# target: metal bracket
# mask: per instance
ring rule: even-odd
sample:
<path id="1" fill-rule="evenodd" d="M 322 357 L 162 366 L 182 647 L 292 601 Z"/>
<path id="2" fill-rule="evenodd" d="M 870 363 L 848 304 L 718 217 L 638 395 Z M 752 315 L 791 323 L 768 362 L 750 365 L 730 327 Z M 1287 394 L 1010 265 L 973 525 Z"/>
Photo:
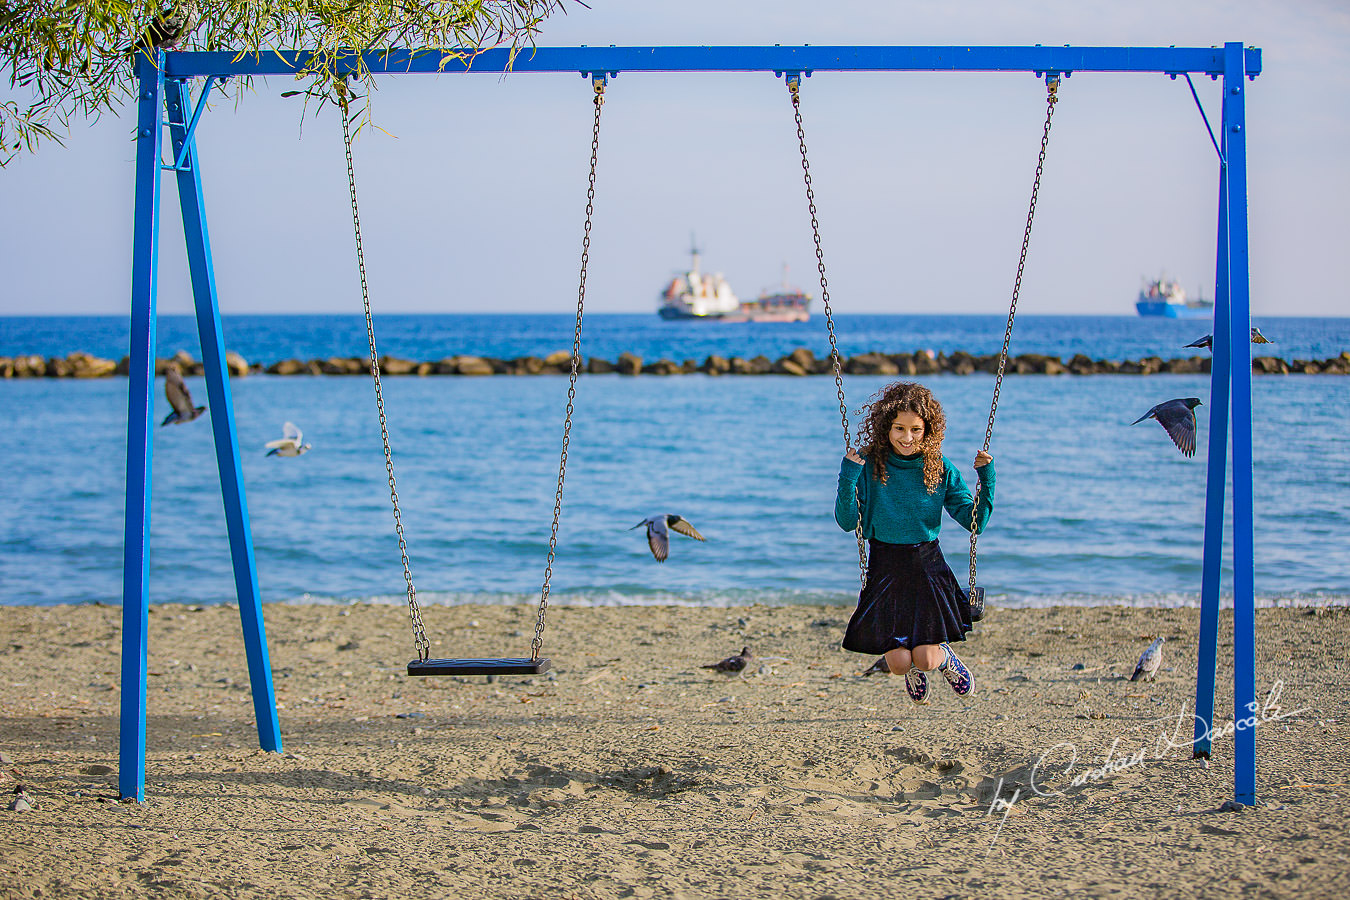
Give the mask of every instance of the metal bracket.
<path id="1" fill-rule="evenodd" d="M 183 147 L 175 163 L 176 167 L 182 168 L 188 152 L 189 147 L 195 138 L 195 131 L 215 80 L 217 76 L 207 76 L 201 93 L 191 118 L 187 125 Z"/>
<path id="2" fill-rule="evenodd" d="M 1189 73 L 1182 73 L 1187 83 L 1196 106 L 1199 111 L 1207 131 L 1220 162 L 1222 168 L 1227 168 L 1227 161 L 1217 140 L 1190 76 Z M 1170 75 L 1175 81 L 1176 74 Z"/>
<path id="3" fill-rule="evenodd" d="M 182 172 L 191 170 L 186 164 L 186 160 L 195 137 L 195 131 L 207 101 L 211 89 L 218 76 L 206 76 L 203 89 L 190 119 L 186 123 L 164 120 L 161 124 L 171 127 L 175 125 L 185 125 L 185 133 L 183 143 L 176 156 L 173 164 L 167 164 L 161 163 L 161 170 L 177 171 Z"/>

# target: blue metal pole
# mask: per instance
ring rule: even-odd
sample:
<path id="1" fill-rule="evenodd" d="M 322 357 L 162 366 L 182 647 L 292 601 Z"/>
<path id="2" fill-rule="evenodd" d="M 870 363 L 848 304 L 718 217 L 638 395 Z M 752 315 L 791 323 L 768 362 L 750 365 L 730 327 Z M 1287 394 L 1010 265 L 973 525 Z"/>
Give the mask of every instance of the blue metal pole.
<path id="1" fill-rule="evenodd" d="M 137 54 L 138 93 L 137 144 L 129 350 L 129 377 L 123 593 L 119 768 L 119 795 L 125 799 L 144 800 L 149 560 L 147 550 L 150 522 L 155 338 L 161 133 L 160 120 L 163 86 L 161 53 L 156 61 Z"/>
<path id="2" fill-rule="evenodd" d="M 1234 613 L 1234 652 L 1235 782 L 1235 801 L 1246 804 L 1254 804 L 1256 775 L 1255 742 L 1256 734 L 1253 485 L 1252 435 L 1252 368 L 1251 364 L 1248 235 L 1243 48 L 1239 42 L 1225 43 L 1224 106 L 1224 132 L 1226 140 L 1229 284 L 1231 307 L 1229 330 L 1232 400 Z"/>
<path id="3" fill-rule="evenodd" d="M 1215 315 L 1213 323 L 1207 471 L 1199 640 L 1197 651 L 1197 672 L 1193 758 L 1210 758 L 1216 681 L 1217 641 L 1226 500 L 1230 373 L 1229 310 L 1227 172 L 1222 159 L 1220 165 L 1218 232 L 1216 256 Z"/>
<path id="4" fill-rule="evenodd" d="M 366 51 L 359 61 L 372 73 L 470 74 L 533 73 L 710 72 L 934 71 L 1117 72 L 1199 73 L 1220 76 L 1228 64 L 1221 48 L 1021 46 L 795 46 L 777 46 L 683 46 L 535 47 L 518 52 L 509 49 L 431 48 Z M 292 75 L 313 60 L 314 51 L 280 50 L 246 55 L 228 51 L 170 52 L 167 59 L 167 77 Z M 1257 74 L 1261 69 L 1261 50 L 1252 47 L 1244 53 L 1248 73 Z M 339 73 L 356 71 L 358 61 L 355 54 L 332 61 Z"/>
<path id="5" fill-rule="evenodd" d="M 185 82 L 170 79 L 165 88 L 178 185 L 210 411 L 250 679 L 261 749 L 280 752 L 281 741 L 263 619 L 224 345 L 195 141 L 188 139 L 189 90 Z"/>

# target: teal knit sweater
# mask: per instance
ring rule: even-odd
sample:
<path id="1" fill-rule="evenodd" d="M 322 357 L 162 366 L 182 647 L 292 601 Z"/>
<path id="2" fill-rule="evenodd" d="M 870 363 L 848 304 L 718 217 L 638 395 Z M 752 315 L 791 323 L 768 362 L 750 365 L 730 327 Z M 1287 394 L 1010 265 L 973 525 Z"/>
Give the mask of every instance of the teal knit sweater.
<path id="1" fill-rule="evenodd" d="M 923 455 L 907 459 L 892 452 L 887 457 L 888 480 L 884 484 L 870 475 L 862 477 L 871 464 L 860 464 L 844 458 L 841 464 L 834 517 L 842 530 L 852 531 L 858 521 L 858 500 L 862 506 L 862 533 L 864 538 L 897 544 L 913 544 L 937 539 L 944 509 L 966 530 L 970 530 L 974 498 L 958 469 L 944 456 L 943 478 L 933 493 L 927 491 L 923 478 Z M 977 469 L 980 481 L 979 505 L 975 533 L 982 533 L 992 511 L 995 485 L 993 462 Z"/>

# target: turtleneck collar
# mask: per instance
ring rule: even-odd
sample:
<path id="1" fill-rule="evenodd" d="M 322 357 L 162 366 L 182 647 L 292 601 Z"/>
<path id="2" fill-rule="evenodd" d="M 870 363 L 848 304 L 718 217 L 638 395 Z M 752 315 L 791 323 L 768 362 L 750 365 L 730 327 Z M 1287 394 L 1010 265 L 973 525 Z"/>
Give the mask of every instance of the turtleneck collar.
<path id="1" fill-rule="evenodd" d="M 887 465 L 897 468 L 915 468 L 922 467 L 924 463 L 924 456 L 921 452 L 911 457 L 903 457 L 891 449 L 887 455 Z"/>

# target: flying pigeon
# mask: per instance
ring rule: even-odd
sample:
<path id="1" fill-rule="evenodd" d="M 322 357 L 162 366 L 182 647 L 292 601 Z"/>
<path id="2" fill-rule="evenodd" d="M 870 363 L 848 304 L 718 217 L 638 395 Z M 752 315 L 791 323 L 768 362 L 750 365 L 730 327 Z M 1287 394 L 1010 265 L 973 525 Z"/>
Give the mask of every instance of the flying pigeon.
<path id="1" fill-rule="evenodd" d="M 1201 338 L 1186 345 L 1185 348 L 1195 348 L 1212 350 L 1213 334 L 1207 334 Z M 1253 326 L 1250 330 L 1250 335 L 1251 343 L 1257 344 L 1270 343 L 1274 343 L 1263 335 L 1257 327 Z"/>
<path id="2" fill-rule="evenodd" d="M 1172 399 L 1156 405 L 1132 424 L 1137 424 L 1148 418 L 1155 418 L 1168 434 L 1185 457 L 1194 456 L 1195 448 L 1196 421 L 1193 409 L 1202 403 L 1198 398 Z"/>
<path id="3" fill-rule="evenodd" d="M 161 423 L 161 427 L 172 424 L 181 424 L 195 420 L 206 410 L 207 406 L 194 406 L 190 394 L 177 365 L 170 365 L 166 371 L 165 382 L 165 393 L 172 410 Z"/>
<path id="4" fill-rule="evenodd" d="M 284 438 L 267 442 L 265 446 L 269 448 L 267 456 L 295 457 L 301 455 L 311 449 L 311 445 L 307 443 L 302 443 L 302 434 L 299 428 L 287 420 L 283 427 Z"/>
<path id="5" fill-rule="evenodd" d="M 705 541 L 704 537 L 687 521 L 675 514 L 657 514 L 643 520 L 628 530 L 645 526 L 649 547 L 657 562 L 665 562 L 669 551 L 669 536 L 668 529 L 672 529 L 680 533 L 700 541 Z"/>
<path id="6" fill-rule="evenodd" d="M 754 656 L 748 647 L 744 647 L 740 653 L 726 658 L 716 663 L 701 666 L 701 668 L 714 669 L 722 673 L 731 674 L 742 672 Z"/>
<path id="7" fill-rule="evenodd" d="M 148 47 L 156 50 L 161 49 L 170 50 L 176 48 L 181 41 L 196 29 L 199 19 L 198 3 L 193 0 L 184 0 L 161 11 L 150 24 L 134 48 Z"/>
<path id="8" fill-rule="evenodd" d="M 1142 654 L 1129 681 L 1150 681 L 1154 679 L 1161 665 L 1162 657 L 1161 647 L 1165 640 L 1165 637 L 1157 637 Z"/>
<path id="9" fill-rule="evenodd" d="M 889 674 L 889 667 L 885 657 L 881 656 L 866 670 L 860 674 L 864 676 L 870 676 L 876 674 Z"/>

